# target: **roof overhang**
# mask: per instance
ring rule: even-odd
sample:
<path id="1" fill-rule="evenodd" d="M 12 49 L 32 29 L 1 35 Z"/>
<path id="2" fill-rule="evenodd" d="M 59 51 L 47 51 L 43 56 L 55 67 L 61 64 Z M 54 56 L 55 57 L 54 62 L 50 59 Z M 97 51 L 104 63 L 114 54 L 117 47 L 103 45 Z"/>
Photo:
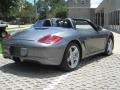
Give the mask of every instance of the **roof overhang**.
<path id="1" fill-rule="evenodd" d="M 102 1 L 100 5 L 96 8 L 95 13 L 97 13 L 103 11 L 104 11 L 104 1 Z"/>

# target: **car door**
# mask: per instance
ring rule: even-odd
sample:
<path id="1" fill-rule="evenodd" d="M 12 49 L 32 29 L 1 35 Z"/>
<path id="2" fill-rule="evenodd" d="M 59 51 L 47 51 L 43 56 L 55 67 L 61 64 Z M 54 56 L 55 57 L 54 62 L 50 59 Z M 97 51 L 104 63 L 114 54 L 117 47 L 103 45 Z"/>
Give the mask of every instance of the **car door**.
<path id="1" fill-rule="evenodd" d="M 82 40 L 83 40 L 86 47 L 86 51 L 85 49 L 87 55 L 89 55 L 94 53 L 99 52 L 103 50 L 104 50 L 105 46 L 106 37 L 102 31 L 96 31 L 95 29 L 92 25 L 92 23 L 89 23 L 89 22 L 85 20 L 86 21 L 82 20 L 78 22 L 78 20 L 75 25 L 76 25 L 76 29 L 80 32 L 80 38 L 82 38 Z"/>

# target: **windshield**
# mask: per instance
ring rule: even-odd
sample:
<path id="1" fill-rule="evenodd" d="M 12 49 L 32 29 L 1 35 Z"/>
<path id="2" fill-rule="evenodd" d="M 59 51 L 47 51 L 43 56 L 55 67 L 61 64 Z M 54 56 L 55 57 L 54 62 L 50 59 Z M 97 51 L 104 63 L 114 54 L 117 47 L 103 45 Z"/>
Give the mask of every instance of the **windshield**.
<path id="1" fill-rule="evenodd" d="M 72 28 L 72 24 L 70 20 L 68 19 L 64 19 L 66 20 L 61 20 L 57 21 L 57 27 L 70 28 Z"/>
<path id="2" fill-rule="evenodd" d="M 35 27 L 42 27 L 43 25 L 43 20 L 39 20 L 32 26 Z"/>
<path id="3" fill-rule="evenodd" d="M 62 25 L 63 21 L 61 20 L 39 20 L 32 26 L 36 28 L 43 27 L 62 27 Z"/>
<path id="4" fill-rule="evenodd" d="M 32 26 L 36 28 L 43 27 L 51 27 L 52 25 L 50 20 L 39 20 Z"/>
<path id="5" fill-rule="evenodd" d="M 47 27 L 58 27 L 69 28 L 73 28 L 72 22 L 68 19 L 60 20 L 62 19 L 52 20 L 48 20 L 50 19 L 46 20 L 39 20 L 32 26 L 36 28 Z"/>

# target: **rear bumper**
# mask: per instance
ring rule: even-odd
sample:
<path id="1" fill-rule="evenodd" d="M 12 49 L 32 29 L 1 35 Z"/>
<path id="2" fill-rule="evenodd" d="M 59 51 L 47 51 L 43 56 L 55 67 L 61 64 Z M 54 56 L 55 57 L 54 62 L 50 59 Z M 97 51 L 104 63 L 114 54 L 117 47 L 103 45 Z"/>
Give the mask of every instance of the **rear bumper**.
<path id="1" fill-rule="evenodd" d="M 21 45 L 23 44 L 19 45 L 15 44 L 13 45 L 12 43 L 12 47 L 20 48 L 19 54 L 16 54 L 19 52 L 15 52 L 14 55 L 11 54 L 10 49 L 11 45 L 9 44 L 4 44 L 3 47 L 3 54 L 4 58 L 8 58 L 13 59 L 15 57 L 20 58 L 22 62 L 23 61 L 27 61 L 25 60 L 29 61 L 28 60 L 32 61 L 36 61 L 42 64 L 49 65 L 60 65 L 62 60 L 65 48 L 65 45 L 61 45 L 49 46 L 33 45 L 31 44 L 30 46 L 30 43 L 28 47 L 28 45 Z"/>
<path id="2" fill-rule="evenodd" d="M 40 63 L 44 65 L 60 65 L 61 64 L 61 60 L 63 59 L 59 58 L 53 58 L 39 57 L 30 57 L 32 56 L 27 57 L 23 57 L 17 56 L 5 55 L 6 54 L 2 55 L 5 57 L 3 58 L 8 58 L 12 60 L 14 59 L 12 58 L 16 58 L 16 57 L 20 59 L 22 62 L 25 61 L 34 61 Z"/>

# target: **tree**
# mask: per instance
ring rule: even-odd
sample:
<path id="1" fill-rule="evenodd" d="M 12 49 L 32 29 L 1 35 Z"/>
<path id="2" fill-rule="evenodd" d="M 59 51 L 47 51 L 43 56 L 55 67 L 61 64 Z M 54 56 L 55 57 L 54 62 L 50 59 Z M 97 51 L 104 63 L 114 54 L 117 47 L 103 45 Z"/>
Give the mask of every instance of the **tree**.
<path id="1" fill-rule="evenodd" d="M 33 12 L 35 12 L 34 7 L 32 4 L 27 1 L 25 1 L 21 7 L 18 14 L 19 17 L 32 17 L 30 18 L 35 17 L 35 13 Z"/>
<path id="2" fill-rule="evenodd" d="M 10 13 L 10 11 L 14 9 L 16 7 L 17 7 L 19 0 L 0 0 L 0 16 L 8 17 Z"/>
<path id="3" fill-rule="evenodd" d="M 38 12 L 41 18 L 42 17 L 56 17 L 63 18 L 67 17 L 68 7 L 67 9 L 67 4 L 65 0 L 38 0 L 37 4 Z"/>
<path id="4" fill-rule="evenodd" d="M 45 2 L 42 0 L 38 0 L 36 4 L 37 6 L 37 11 L 40 19 L 41 18 L 46 18 L 45 7 Z"/>
<path id="5" fill-rule="evenodd" d="M 51 4 L 51 14 L 50 12 L 51 16 L 53 16 L 59 18 L 66 18 L 68 14 L 68 9 L 67 4 L 65 0 L 50 0 Z"/>
<path id="6" fill-rule="evenodd" d="M 54 16 L 57 18 L 66 18 L 68 15 L 68 8 L 59 6 L 59 7 L 54 10 L 53 12 L 55 12 Z"/>
<path id="7" fill-rule="evenodd" d="M 33 4 L 25 0 L 21 0 L 23 1 L 18 5 L 20 5 L 19 8 L 18 12 L 16 16 L 22 19 L 20 20 L 25 23 L 28 23 L 34 20 L 36 16 L 34 15 L 36 15 L 34 6 L 33 5 Z"/>
<path id="8" fill-rule="evenodd" d="M 36 0 L 34 0 L 34 4 L 35 14 L 35 19 L 39 18 L 38 17 L 37 9 Z"/>

